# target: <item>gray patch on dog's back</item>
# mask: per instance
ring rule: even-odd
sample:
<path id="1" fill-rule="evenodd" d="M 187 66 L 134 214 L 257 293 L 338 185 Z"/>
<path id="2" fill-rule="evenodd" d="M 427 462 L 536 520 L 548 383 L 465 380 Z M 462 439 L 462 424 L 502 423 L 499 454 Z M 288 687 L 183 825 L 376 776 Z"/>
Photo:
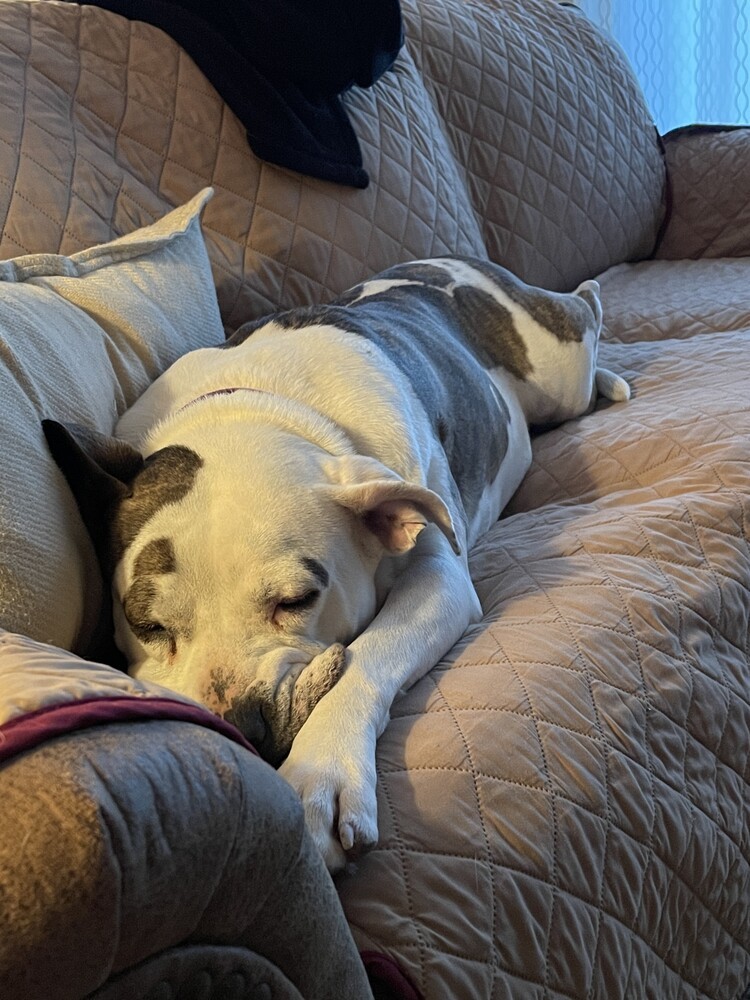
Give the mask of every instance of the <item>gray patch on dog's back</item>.
<path id="1" fill-rule="evenodd" d="M 467 514 L 471 519 L 487 482 L 494 479 L 507 450 L 509 413 L 506 403 L 486 373 L 486 369 L 503 368 L 519 380 L 527 379 L 533 370 L 525 342 L 517 330 L 511 312 L 491 292 L 476 285 L 449 262 L 457 260 L 478 272 L 561 341 L 579 341 L 592 316 L 589 305 L 581 297 L 554 295 L 527 285 L 506 269 L 485 260 L 458 256 L 440 261 L 421 261 L 396 265 L 368 281 L 354 287 L 330 304 L 297 309 L 272 317 L 278 329 L 303 329 L 324 324 L 370 339 L 407 375 L 443 446 Z M 268 316 L 240 327 L 225 346 L 236 346 L 270 320 Z"/>
<path id="2" fill-rule="evenodd" d="M 511 313 L 484 291 L 468 284 L 454 288 L 453 298 L 459 311 L 464 314 L 466 321 L 463 326 L 463 332 L 472 349 L 484 366 L 490 368 L 501 367 L 520 380 L 526 379 L 533 370 L 526 345 L 516 329 Z"/>
<path id="3" fill-rule="evenodd" d="M 489 261 L 467 259 L 467 263 L 492 281 L 514 302 L 528 312 L 534 320 L 563 342 L 580 342 L 587 325 L 591 322 L 593 315 L 593 308 L 580 297 L 556 294 L 527 285 L 509 271 Z"/>
<path id="4" fill-rule="evenodd" d="M 145 576 L 171 573 L 175 571 L 176 565 L 173 543 L 166 537 L 154 539 L 147 543 L 139 553 L 134 562 L 133 571 L 134 576 Z"/>
<path id="5" fill-rule="evenodd" d="M 236 347 L 242 344 L 258 329 L 264 326 L 276 318 L 274 315 L 267 315 L 256 320 L 252 320 L 245 323 L 238 327 L 230 337 L 222 343 L 216 346 L 220 349 L 224 349 Z"/>
<path id="6" fill-rule="evenodd" d="M 342 303 L 299 309 L 274 318 L 280 328 L 302 330 L 307 327 L 323 323 L 366 338 L 386 354 L 408 378 L 433 427 L 436 437 L 441 441 L 468 518 L 472 519 L 487 483 L 494 480 L 507 451 L 509 412 L 486 372 L 492 364 L 487 355 L 480 357 L 472 342 L 480 339 L 480 333 L 468 334 L 466 328 L 470 314 L 443 288 L 417 283 L 392 286 L 358 300 L 355 290 L 346 294 Z M 476 322 L 491 325 L 493 312 L 500 324 L 499 305 L 485 293 Z M 414 279 L 415 266 L 406 265 L 386 271 L 379 279 L 400 278 Z M 437 269 L 442 280 L 446 275 L 445 269 L 419 265 L 419 271 L 425 278 Z"/>
<path id="7" fill-rule="evenodd" d="M 192 488 L 196 476 L 204 461 L 190 448 L 180 445 L 170 445 L 160 450 L 147 458 L 142 469 L 131 484 L 132 493 L 123 500 L 117 511 L 113 527 L 113 541 L 116 551 L 116 562 L 120 558 L 146 523 L 163 507 L 180 501 Z"/>
<path id="8" fill-rule="evenodd" d="M 422 295 L 428 290 L 438 289 L 446 294 L 444 298 L 434 300 L 442 308 L 454 309 L 462 314 L 462 330 L 467 344 L 486 369 L 501 366 L 519 379 L 527 378 L 532 369 L 525 343 L 516 328 L 510 311 L 484 290 L 473 285 L 456 283 L 456 277 L 448 267 L 421 261 L 416 263 L 396 265 L 377 277 L 377 282 L 407 280 L 422 286 L 415 290 Z M 415 294 L 413 286 L 397 286 L 367 295 L 369 282 L 365 282 L 336 299 L 336 304 L 364 305 L 365 300 L 356 301 L 364 294 L 369 298 Z M 490 269 L 480 271 L 486 277 L 490 277 L 502 290 L 506 290 L 497 273 L 506 274 L 516 282 L 513 275 L 491 264 Z M 454 258 L 479 270 L 477 262 L 469 258 Z"/>
<path id="9" fill-rule="evenodd" d="M 534 320 L 563 342 L 581 341 L 584 330 L 593 317 L 595 310 L 592 293 L 584 291 L 577 296 L 554 293 L 527 285 L 511 272 L 499 265 L 487 260 L 456 255 L 453 259 L 469 265 L 491 281 L 515 303 L 528 312 Z M 379 274 L 372 281 L 406 280 L 447 291 L 456 280 L 449 268 L 427 261 L 399 264 Z M 507 347 L 498 345 L 499 363 L 522 379 L 530 370 L 523 360 L 526 356 L 525 346 L 513 327 L 513 334 L 508 339 Z M 221 347 L 239 346 L 254 332 L 276 317 L 269 315 L 242 325 Z M 335 300 L 335 305 L 353 305 L 368 287 L 369 281 L 353 287 Z M 470 291 L 478 291 L 473 285 L 459 284 L 452 292 L 460 298 Z M 301 310 L 291 310 L 287 315 L 297 314 Z M 310 307 L 314 310 L 327 307 Z M 487 343 L 493 344 L 492 336 Z M 513 335 L 516 342 L 510 343 Z M 503 309 L 498 302 L 496 308 Z"/>

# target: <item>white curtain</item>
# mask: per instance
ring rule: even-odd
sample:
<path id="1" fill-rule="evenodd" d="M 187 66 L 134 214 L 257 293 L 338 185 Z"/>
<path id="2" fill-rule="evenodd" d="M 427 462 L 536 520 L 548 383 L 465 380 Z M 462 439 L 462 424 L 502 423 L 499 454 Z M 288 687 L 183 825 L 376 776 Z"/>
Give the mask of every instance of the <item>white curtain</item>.
<path id="1" fill-rule="evenodd" d="M 592 19 L 613 35 L 624 49 L 640 81 L 657 125 L 662 133 L 680 125 L 696 123 L 750 124 L 750 0 L 576 0 L 577 5 Z"/>

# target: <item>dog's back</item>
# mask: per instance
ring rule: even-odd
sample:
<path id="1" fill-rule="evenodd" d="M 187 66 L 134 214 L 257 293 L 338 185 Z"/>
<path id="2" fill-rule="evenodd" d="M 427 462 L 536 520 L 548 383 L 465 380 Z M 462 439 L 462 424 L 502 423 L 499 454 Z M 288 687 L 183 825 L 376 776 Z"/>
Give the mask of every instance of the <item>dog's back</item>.
<path id="1" fill-rule="evenodd" d="M 469 523 L 474 518 L 488 485 L 494 482 L 508 451 L 512 420 L 521 421 L 517 403 L 518 389 L 532 389 L 538 372 L 538 344 L 531 344 L 530 327 L 546 332 L 555 345 L 568 344 L 579 348 L 582 355 L 591 355 L 582 343 L 586 330 L 591 327 L 593 340 L 598 334 L 596 309 L 580 296 L 566 295 L 554 296 L 526 285 L 501 266 L 477 259 L 451 257 L 400 264 L 355 287 L 331 303 L 295 309 L 271 318 L 275 328 L 286 330 L 332 327 L 367 339 L 404 374 L 427 414 L 436 438 L 441 441 Z M 269 323 L 266 318 L 243 325 L 225 346 L 236 346 Z"/>

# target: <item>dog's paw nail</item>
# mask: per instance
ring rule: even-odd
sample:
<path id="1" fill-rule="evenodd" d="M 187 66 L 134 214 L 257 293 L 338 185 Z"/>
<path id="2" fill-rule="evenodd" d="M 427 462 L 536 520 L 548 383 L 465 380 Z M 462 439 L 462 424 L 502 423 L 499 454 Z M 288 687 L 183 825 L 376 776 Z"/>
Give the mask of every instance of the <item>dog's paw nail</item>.
<path id="1" fill-rule="evenodd" d="M 359 858 L 376 846 L 378 839 L 376 828 L 369 828 L 369 824 L 361 825 L 351 822 L 342 822 L 338 829 L 340 844 L 350 860 Z"/>
<path id="2" fill-rule="evenodd" d="M 354 829 L 352 825 L 348 823 L 342 823 L 339 828 L 339 838 L 343 849 L 348 852 L 353 849 L 355 842 L 355 838 Z"/>
<path id="3" fill-rule="evenodd" d="M 337 874 L 343 871 L 347 866 L 347 858 L 339 843 L 334 842 L 331 837 L 327 843 L 318 845 L 322 856 L 327 868 L 331 875 Z"/>

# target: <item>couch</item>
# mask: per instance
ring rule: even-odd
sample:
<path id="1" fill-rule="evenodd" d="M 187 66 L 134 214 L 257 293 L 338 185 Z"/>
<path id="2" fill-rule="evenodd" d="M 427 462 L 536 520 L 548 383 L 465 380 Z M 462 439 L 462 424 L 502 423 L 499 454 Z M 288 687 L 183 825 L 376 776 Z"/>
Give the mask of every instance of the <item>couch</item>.
<path id="1" fill-rule="evenodd" d="M 0 995 L 6 1000 L 162 997 L 449 1000 L 739 1000 L 750 991 L 750 176 L 750 138 L 744 129 L 691 128 L 659 137 L 625 56 L 571 5 L 545 0 L 402 0 L 406 41 L 393 67 L 373 86 L 343 96 L 370 179 L 365 189 L 336 185 L 259 160 L 225 100 L 167 32 L 99 8 L 46 0 L 1 0 L 0 9 L 0 427 L 4 458 L 0 497 Z M 633 397 L 534 436 L 532 467 L 498 524 L 475 546 L 470 563 L 485 615 L 426 677 L 400 696 L 377 749 L 380 844 L 332 881 L 306 834 L 299 804 L 285 783 L 221 719 L 119 673 L 108 639 L 108 604 L 91 546 L 66 487 L 43 445 L 41 418 L 73 419 L 108 432 L 118 416 L 174 358 L 274 309 L 324 300 L 397 261 L 446 253 L 488 256 L 535 284 L 561 291 L 596 276 L 605 310 L 601 362 L 629 379 Z"/>

